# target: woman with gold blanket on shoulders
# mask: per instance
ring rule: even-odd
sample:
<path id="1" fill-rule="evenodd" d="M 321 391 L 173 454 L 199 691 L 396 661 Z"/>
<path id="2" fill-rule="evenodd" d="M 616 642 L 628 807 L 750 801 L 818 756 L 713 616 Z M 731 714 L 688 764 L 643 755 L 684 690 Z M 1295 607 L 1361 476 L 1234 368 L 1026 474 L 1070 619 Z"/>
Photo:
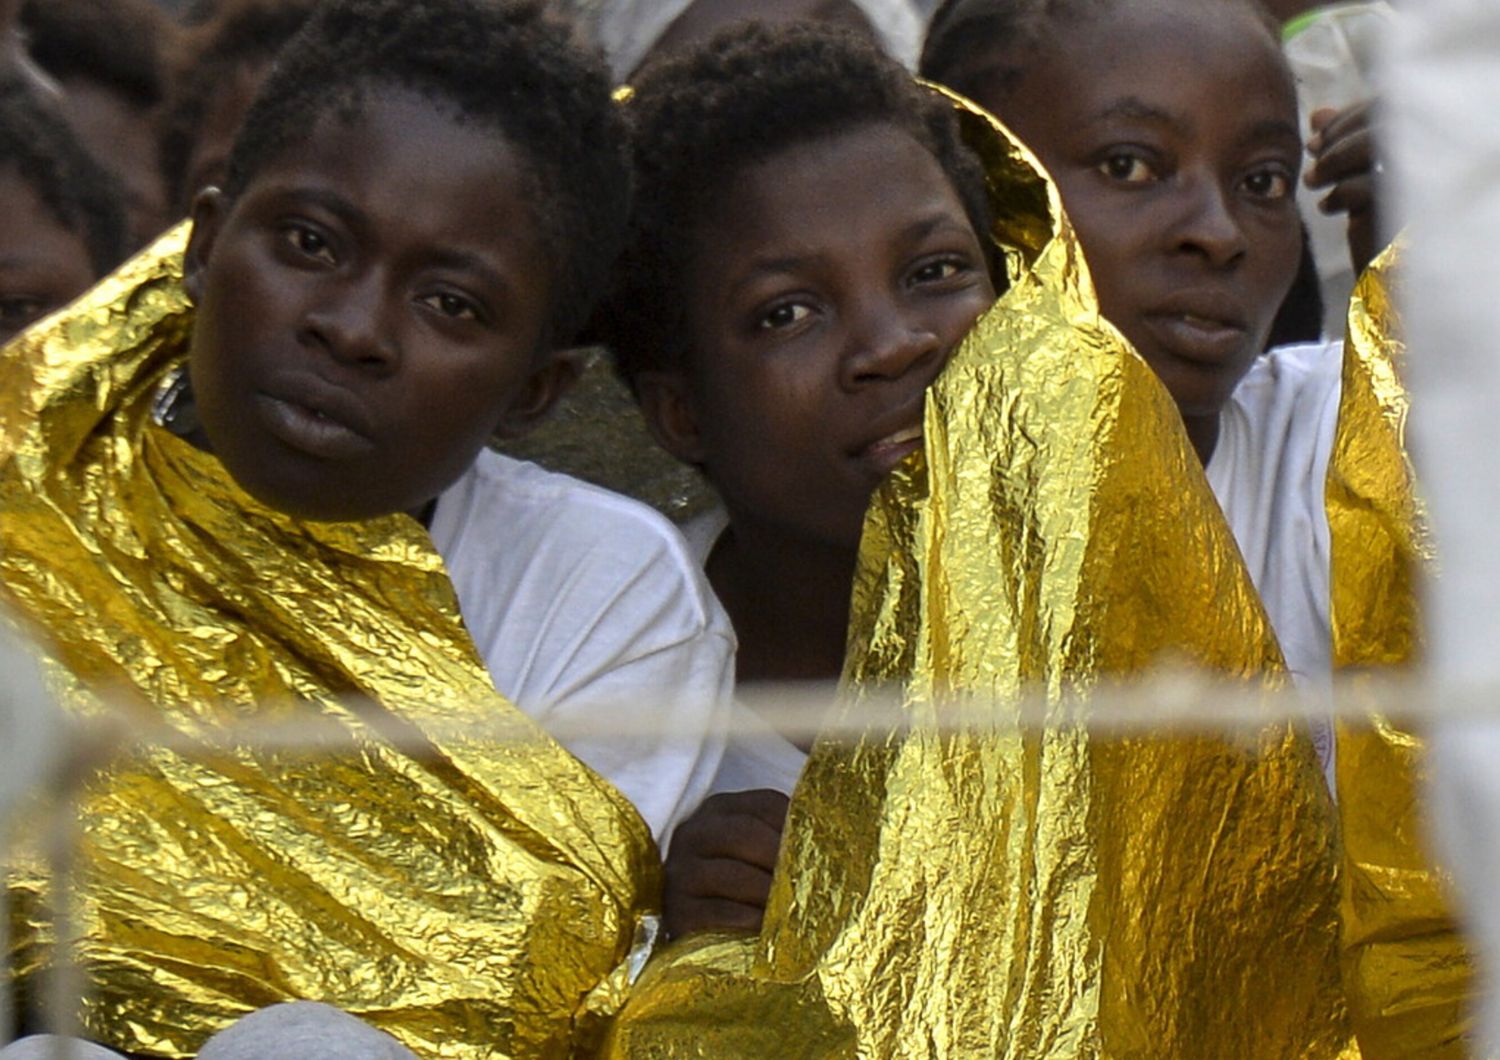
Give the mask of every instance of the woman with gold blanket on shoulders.
<path id="1" fill-rule="evenodd" d="M 901 465 L 875 493 L 859 550 L 841 711 L 812 750 L 792 798 L 759 935 L 690 937 L 655 958 L 613 1027 L 608 1056 L 1004 1056 L 1357 1057 L 1352 1005 L 1365 1018 L 1365 983 L 1344 977 L 1337 814 L 1312 740 L 1272 706 L 1240 730 L 1130 731 L 1087 700 L 1102 685 L 1175 661 L 1246 683 L 1247 690 L 1286 687 L 1277 636 L 1202 466 L 1215 438 L 1192 429 L 1158 376 L 1103 316 L 1076 237 L 1036 160 L 983 112 L 956 102 L 990 176 L 1011 285 L 960 346 L 927 394 L 920 457 Z M 1360 438 L 1398 454 L 1389 495 L 1411 497 L 1390 419 L 1359 411 L 1381 405 L 1389 351 L 1359 332 L 1347 348 L 1333 479 Z M 1409 622 L 1410 595 L 1385 595 L 1379 579 L 1407 574 L 1387 563 L 1349 573 L 1338 558 L 1361 546 L 1332 514 L 1350 502 L 1331 495 L 1334 630 L 1361 607 L 1367 621 Z M 1449 967 L 1430 965 L 1415 978 L 1465 989 L 1461 950 L 1448 932 Z M 1248 59 L 1280 63 L 1267 33 Z M 1257 196 L 1290 192 L 1283 180 L 1254 182 Z M 888 696 L 900 700 L 899 724 L 877 709 Z M 1347 637 L 1333 637 L 1337 662 L 1351 662 Z M 1452 1029 L 1457 1006 L 1444 1001 L 1436 1015 Z M 1290 86 L 1275 102 L 1294 116 Z M 1389 1028 L 1365 1020 L 1375 1043 Z"/>
<path id="2" fill-rule="evenodd" d="M 588 1048 L 627 984 L 631 951 L 650 934 L 660 869 L 654 843 L 632 806 L 498 694 L 464 627 L 443 565 L 415 513 L 470 463 L 498 422 L 546 396 L 554 346 L 581 322 L 625 217 L 624 135 L 603 71 L 531 5 L 476 6 L 456 0 L 334 0 L 283 55 L 236 147 L 226 188 L 199 197 L 190 239 L 178 231 L 0 353 L 0 601 L 42 645 L 63 702 L 116 743 L 117 757 L 76 792 L 77 850 L 62 881 L 37 864 L 14 865 L 10 880 L 17 986 L 35 1003 L 59 942 L 77 962 L 82 1035 L 134 1055 L 186 1057 L 237 1017 L 291 998 L 342 1008 L 427 1057 L 563 1057 Z"/>

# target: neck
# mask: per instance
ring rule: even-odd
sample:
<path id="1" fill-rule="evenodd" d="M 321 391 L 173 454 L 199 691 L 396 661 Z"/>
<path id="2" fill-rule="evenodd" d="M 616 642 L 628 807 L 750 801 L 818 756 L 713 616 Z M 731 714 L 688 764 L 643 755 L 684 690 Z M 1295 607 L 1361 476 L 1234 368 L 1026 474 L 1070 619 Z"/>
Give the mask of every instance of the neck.
<path id="1" fill-rule="evenodd" d="M 1215 449 L 1219 435 L 1220 416 L 1219 412 L 1207 415 L 1183 416 L 1183 420 L 1189 440 L 1198 456 L 1201 464 L 1206 467 Z"/>
<path id="2" fill-rule="evenodd" d="M 842 672 L 850 600 L 857 550 L 799 539 L 739 519 L 733 520 L 711 555 L 707 570 L 711 584 L 728 611 L 738 637 L 737 682 L 835 680 Z"/>

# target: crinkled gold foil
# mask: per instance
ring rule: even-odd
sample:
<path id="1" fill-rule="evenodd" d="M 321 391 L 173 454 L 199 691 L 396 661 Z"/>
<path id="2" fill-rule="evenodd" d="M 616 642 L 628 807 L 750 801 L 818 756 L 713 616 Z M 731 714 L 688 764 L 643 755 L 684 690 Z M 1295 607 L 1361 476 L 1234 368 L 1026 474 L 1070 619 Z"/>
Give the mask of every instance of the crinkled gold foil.
<path id="1" fill-rule="evenodd" d="M 1373 1058 L 1468 1056 L 1477 988 L 1470 958 L 1450 911 L 1447 880 L 1430 859 L 1419 795 L 1423 785 L 1422 739 L 1386 717 L 1373 713 L 1368 723 L 1339 725 L 1337 776 L 1346 861 L 1343 900 L 1345 968 L 1351 1011 L 1364 1055 Z M 1399 375 L 1405 351 L 1396 299 L 1398 249 L 1392 247 L 1364 274 L 1351 300 L 1338 427 L 1326 485 L 1331 547 L 1331 616 L 1334 664 L 1349 680 L 1343 693 L 1357 702 L 1373 679 L 1401 672 L 1419 657 L 1421 644 L 1417 584 L 1430 550 L 1404 442 L 1408 403 Z"/>
<path id="2" fill-rule="evenodd" d="M 357 524 L 306 524 L 265 508 L 238 489 L 219 462 L 152 423 L 149 409 L 161 379 L 184 358 L 191 314 L 180 279 L 183 232 L 176 231 L 69 309 L 0 352 L 0 575 L 4 597 L 68 672 L 70 705 L 89 712 L 120 703 L 149 740 L 158 726 L 188 746 L 129 753 L 82 792 L 75 917 L 86 997 L 80 1014 L 88 1037 L 146 1055 L 191 1056 L 210 1034 L 255 1008 L 295 997 L 330 1002 L 390 1032 L 424 1057 L 562 1057 L 586 1046 L 625 990 L 623 963 L 657 897 L 659 865 L 648 831 L 626 801 L 498 696 L 462 625 L 444 568 L 421 527 L 403 515 Z M 223 723 L 303 724 L 307 750 L 203 746 Z M 11 878 L 10 899 L 33 914 L 43 907 L 47 880 L 19 869 Z M 49 925 L 34 916 L 16 951 L 29 966 Z"/>
<path id="3" fill-rule="evenodd" d="M 691 941 L 658 955 L 610 1032 L 608 1055 L 635 1057 L 1354 1057 L 1339 973 L 1334 811 L 1307 738 L 1282 723 L 1240 736 L 1127 737 L 1089 730 L 1067 707 L 1097 682 L 1172 661 L 1258 681 L 1282 670 L 1281 655 L 1242 561 L 1165 389 L 1099 312 L 1080 252 L 1053 190 L 1030 156 L 986 117 L 962 107 L 969 132 L 983 151 L 1003 218 L 998 238 L 1014 247 L 1011 288 L 978 324 L 928 396 L 924 458 L 906 463 L 878 490 L 864 528 L 846 671 L 849 725 L 884 691 L 900 691 L 906 723 L 897 730 L 873 722 L 863 740 L 819 742 L 793 798 L 764 927 L 759 939 Z M 1041 692 L 1057 720 L 1043 729 L 1022 723 L 1019 696 Z"/>

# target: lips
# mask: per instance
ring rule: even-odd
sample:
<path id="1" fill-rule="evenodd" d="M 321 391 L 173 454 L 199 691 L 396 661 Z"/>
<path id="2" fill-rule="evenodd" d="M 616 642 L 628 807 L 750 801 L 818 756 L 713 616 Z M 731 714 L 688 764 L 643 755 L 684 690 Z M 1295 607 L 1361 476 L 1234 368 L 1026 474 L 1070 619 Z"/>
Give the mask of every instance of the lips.
<path id="1" fill-rule="evenodd" d="M 306 455 L 325 460 L 348 460 L 367 456 L 376 449 L 371 416 L 363 403 L 351 392 L 309 374 L 284 374 L 274 378 L 255 395 L 254 406 L 258 417 L 269 432 L 285 445 Z"/>
<path id="2" fill-rule="evenodd" d="M 923 441 L 923 429 L 919 423 L 893 431 L 866 445 L 860 455 L 863 461 L 871 465 L 882 475 L 887 473 L 913 452 L 921 448 Z"/>
<path id="3" fill-rule="evenodd" d="M 1181 291 L 1144 314 L 1146 324 L 1164 351 L 1180 359 L 1211 367 L 1235 359 L 1243 350 L 1249 335 L 1248 317 L 1237 299 L 1219 292 L 1207 291 Z"/>

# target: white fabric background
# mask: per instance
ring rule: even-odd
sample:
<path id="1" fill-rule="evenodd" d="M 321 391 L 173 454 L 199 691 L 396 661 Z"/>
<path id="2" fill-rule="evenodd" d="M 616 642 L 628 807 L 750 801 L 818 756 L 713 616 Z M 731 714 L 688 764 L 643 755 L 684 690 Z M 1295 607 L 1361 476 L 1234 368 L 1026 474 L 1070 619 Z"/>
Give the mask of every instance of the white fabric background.
<path id="1" fill-rule="evenodd" d="M 1466 894 L 1468 914 L 1484 949 L 1492 985 L 1500 962 L 1500 714 L 1500 486 L 1500 203 L 1500 5 L 1493 0 L 1422 0 L 1402 6 L 1401 24 L 1391 40 L 1387 85 L 1392 153 L 1400 205 L 1410 225 L 1405 308 L 1409 341 L 1413 440 L 1441 551 L 1441 570 L 1429 598 L 1430 655 L 1434 678 L 1460 690 L 1473 689 L 1481 719 L 1440 732 L 1432 742 L 1433 802 L 1449 859 Z M 1494 1047 L 1500 1048 L 1500 1011 L 1492 991 L 1484 1026 Z"/>

